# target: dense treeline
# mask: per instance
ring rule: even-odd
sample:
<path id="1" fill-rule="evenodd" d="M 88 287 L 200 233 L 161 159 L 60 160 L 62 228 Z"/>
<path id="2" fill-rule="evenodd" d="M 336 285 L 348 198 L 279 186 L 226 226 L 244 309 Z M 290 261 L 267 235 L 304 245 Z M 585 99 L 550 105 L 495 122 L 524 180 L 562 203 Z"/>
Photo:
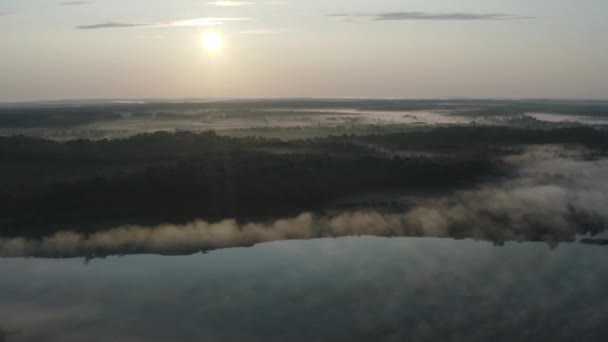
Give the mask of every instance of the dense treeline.
<path id="1" fill-rule="evenodd" d="M 505 174 L 509 171 L 494 154 L 502 148 L 510 151 L 511 145 L 565 143 L 605 146 L 607 140 L 606 133 L 590 129 L 570 129 L 550 131 L 517 130 L 502 128 L 445 128 L 424 132 L 368 136 L 340 136 L 320 139 L 287 141 L 252 138 L 228 138 L 211 133 L 164 133 L 146 134 L 119 140 L 56 142 L 22 137 L 0 138 L 0 235 L 46 235 L 58 229 L 70 228 L 86 232 L 121 224 L 149 224 L 167 222 L 183 222 L 195 219 L 215 220 L 230 217 L 244 220 L 280 217 L 307 211 L 323 210 L 336 199 L 364 192 L 445 190 L 474 184 L 485 178 Z M 402 149 L 425 151 L 438 149 L 448 153 L 433 155 L 423 154 L 404 157 L 396 153 Z M 383 153 L 377 153 L 378 146 L 384 147 Z"/>
<path id="2" fill-rule="evenodd" d="M 54 184 L 38 196 L 15 195 L 8 202 L 13 203 L 4 209 L 12 212 L 13 223 L 25 223 L 33 225 L 59 225 L 74 222 L 102 222 L 123 223 L 180 222 L 197 218 L 213 220 L 229 217 L 244 219 L 266 218 L 295 214 L 302 211 L 322 209 L 331 199 L 362 191 L 392 190 L 396 188 L 411 189 L 450 187 L 472 182 L 481 175 L 488 174 L 493 165 L 486 161 L 474 160 L 452 161 L 367 158 L 355 159 L 336 159 L 323 156 L 242 155 L 222 158 L 218 157 L 179 163 L 171 166 L 150 167 L 142 171 L 95 178 L 69 183 Z"/>

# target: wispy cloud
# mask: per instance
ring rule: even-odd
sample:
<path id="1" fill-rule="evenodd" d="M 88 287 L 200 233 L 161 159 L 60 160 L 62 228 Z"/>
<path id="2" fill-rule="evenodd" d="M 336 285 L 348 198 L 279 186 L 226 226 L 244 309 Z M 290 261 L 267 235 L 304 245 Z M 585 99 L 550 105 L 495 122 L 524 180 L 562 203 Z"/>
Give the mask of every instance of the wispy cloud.
<path id="1" fill-rule="evenodd" d="M 251 5 L 255 5 L 257 3 L 253 2 L 248 2 L 230 1 L 213 1 L 206 4 L 215 6 L 224 7 L 235 7 Z"/>
<path id="2" fill-rule="evenodd" d="M 335 13 L 328 15 L 331 17 L 337 17 L 345 19 L 363 18 L 367 18 L 374 21 L 404 21 L 417 20 L 440 21 L 494 21 L 505 20 L 528 19 L 533 18 L 502 13 L 488 13 L 484 14 L 476 13 L 440 13 L 418 12 L 388 12 L 374 14 L 366 13 Z"/>
<path id="3" fill-rule="evenodd" d="M 13 14 L 13 12 L 5 11 L 0 11 L 0 16 L 3 16 Z"/>
<path id="4" fill-rule="evenodd" d="M 110 22 L 108 23 L 103 23 L 99 24 L 87 25 L 78 26 L 77 29 L 94 29 L 115 28 L 122 28 L 137 27 L 141 27 L 152 26 L 152 24 L 134 23 L 126 23 Z"/>
<path id="5" fill-rule="evenodd" d="M 89 1 L 64 1 L 66 2 L 61 2 L 60 5 L 68 6 L 79 5 L 84 5 L 91 4 L 91 2 Z"/>
<path id="6" fill-rule="evenodd" d="M 266 29 L 251 29 L 249 30 L 244 30 L 239 32 L 242 34 L 277 34 L 282 32 L 278 30 Z"/>
<path id="7" fill-rule="evenodd" d="M 278 6 L 282 6 L 287 5 L 287 1 L 274 1 L 258 2 L 236 1 L 211 1 L 206 3 L 209 5 L 221 7 L 236 7 L 252 5 Z"/>
<path id="8" fill-rule="evenodd" d="M 144 27 L 151 28 L 174 27 L 188 27 L 211 26 L 221 25 L 227 22 L 242 21 L 246 21 L 250 18 L 212 18 L 200 18 L 176 21 L 149 23 L 140 23 L 118 22 L 111 22 L 96 24 L 78 26 L 76 29 L 85 30 L 99 29 L 116 28 L 129 28 Z"/>

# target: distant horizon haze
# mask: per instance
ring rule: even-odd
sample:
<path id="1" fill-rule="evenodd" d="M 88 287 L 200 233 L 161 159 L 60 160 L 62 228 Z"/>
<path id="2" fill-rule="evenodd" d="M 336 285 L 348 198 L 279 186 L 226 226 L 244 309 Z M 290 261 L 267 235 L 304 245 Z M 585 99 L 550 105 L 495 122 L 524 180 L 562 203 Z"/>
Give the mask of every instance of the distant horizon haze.
<path id="1" fill-rule="evenodd" d="M 169 2 L 160 0 L 101 1 L 5 0 L 0 3 L 0 102 L 70 99 L 298 98 L 396 98 L 433 99 L 439 98 L 562 99 L 608 99 L 608 19 L 608 2 L 601 0 L 539 0 L 535 1 L 465 0 L 413 0 L 406 2 L 396 0 L 270 1 L 217 1 L 185 0 Z"/>

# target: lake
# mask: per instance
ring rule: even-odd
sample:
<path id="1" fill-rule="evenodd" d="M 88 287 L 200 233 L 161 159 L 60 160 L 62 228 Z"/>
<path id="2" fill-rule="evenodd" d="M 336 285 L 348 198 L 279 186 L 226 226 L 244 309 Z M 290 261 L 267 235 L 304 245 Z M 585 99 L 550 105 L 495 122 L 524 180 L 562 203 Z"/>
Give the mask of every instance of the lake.
<path id="1" fill-rule="evenodd" d="M 0 341 L 356 341 L 520 341 L 604 341 L 608 333 L 607 320 L 608 248 L 572 243 L 550 248 L 546 243 L 508 243 L 501 247 L 470 240 L 408 238 L 344 237 L 346 238 L 272 242 L 248 248 L 223 249 L 204 254 L 171 257 L 154 255 L 116 256 L 100 259 L 34 259 L 0 258 Z"/>

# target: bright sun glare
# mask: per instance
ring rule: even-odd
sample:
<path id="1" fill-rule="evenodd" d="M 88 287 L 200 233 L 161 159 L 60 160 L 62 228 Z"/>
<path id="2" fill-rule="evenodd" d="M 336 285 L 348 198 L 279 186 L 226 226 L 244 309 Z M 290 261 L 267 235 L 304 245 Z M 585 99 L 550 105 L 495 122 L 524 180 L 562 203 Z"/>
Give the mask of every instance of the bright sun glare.
<path id="1" fill-rule="evenodd" d="M 208 52 L 215 53 L 220 51 L 222 47 L 222 38 L 220 34 L 216 32 L 206 32 L 203 37 L 203 44 L 205 48 Z"/>

